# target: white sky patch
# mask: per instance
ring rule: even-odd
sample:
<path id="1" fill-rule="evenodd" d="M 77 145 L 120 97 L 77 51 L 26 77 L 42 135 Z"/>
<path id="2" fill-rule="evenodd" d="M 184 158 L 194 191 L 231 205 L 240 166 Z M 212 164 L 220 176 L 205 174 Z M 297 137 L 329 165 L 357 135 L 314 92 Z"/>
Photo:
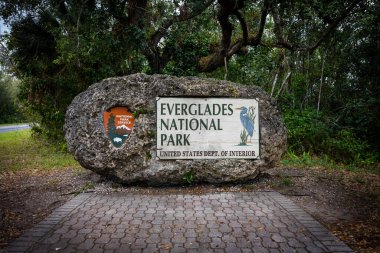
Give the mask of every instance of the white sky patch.
<path id="1" fill-rule="evenodd" d="M 10 29 L 9 28 L 5 23 L 4 25 L 4 21 L 0 18 L 0 35 L 3 35 L 5 33 L 9 33 Z"/>

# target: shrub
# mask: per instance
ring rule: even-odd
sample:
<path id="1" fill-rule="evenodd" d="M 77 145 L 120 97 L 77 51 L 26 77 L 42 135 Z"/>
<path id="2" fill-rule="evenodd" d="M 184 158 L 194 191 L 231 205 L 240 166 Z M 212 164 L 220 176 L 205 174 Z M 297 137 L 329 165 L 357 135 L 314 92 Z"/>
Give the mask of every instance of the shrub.
<path id="1" fill-rule="evenodd" d="M 24 116 L 19 112 L 18 103 L 16 99 L 16 95 L 18 91 L 18 82 L 11 77 L 4 75 L 0 72 L 0 123 L 16 123 L 20 122 L 25 121 Z"/>
<path id="2" fill-rule="evenodd" d="M 312 109 L 304 110 L 288 110 L 285 114 L 285 122 L 288 129 L 288 139 L 289 153 L 304 157 L 306 153 L 310 156 L 315 155 L 337 162 L 347 164 L 354 164 L 357 166 L 370 166 L 376 163 L 379 158 L 376 152 L 372 151 L 370 145 L 356 136 L 352 130 L 340 127 L 334 124 L 334 121 L 330 119 L 327 115 Z"/>
<path id="3" fill-rule="evenodd" d="M 345 129 L 339 131 L 332 137 L 328 138 L 324 140 L 323 145 L 326 151 L 333 160 L 340 162 L 353 163 L 365 165 L 365 164 L 369 165 L 375 163 L 377 158 L 375 153 L 370 151 L 370 147 L 368 143 L 356 137 L 353 132 Z"/>
<path id="4" fill-rule="evenodd" d="M 287 127 L 288 131 L 288 140 L 289 150 L 296 152 L 298 155 L 304 152 L 317 153 L 321 153 L 323 150 L 322 141 L 328 138 L 331 134 L 332 130 L 326 122 L 324 117 L 322 113 L 318 113 L 316 110 L 310 109 L 303 110 L 289 110 L 285 112 L 285 123 Z"/>

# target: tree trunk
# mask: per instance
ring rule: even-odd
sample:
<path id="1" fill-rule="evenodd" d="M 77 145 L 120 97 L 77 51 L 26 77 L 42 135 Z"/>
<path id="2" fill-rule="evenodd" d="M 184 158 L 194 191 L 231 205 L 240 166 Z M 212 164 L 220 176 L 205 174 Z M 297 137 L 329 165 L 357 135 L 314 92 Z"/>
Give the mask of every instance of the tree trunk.
<path id="1" fill-rule="evenodd" d="M 324 67 L 325 61 L 326 51 L 324 55 L 322 55 L 322 60 L 321 75 L 320 82 L 319 93 L 318 97 L 317 112 L 319 112 L 320 108 L 321 93 L 322 89 L 323 81 Z"/>

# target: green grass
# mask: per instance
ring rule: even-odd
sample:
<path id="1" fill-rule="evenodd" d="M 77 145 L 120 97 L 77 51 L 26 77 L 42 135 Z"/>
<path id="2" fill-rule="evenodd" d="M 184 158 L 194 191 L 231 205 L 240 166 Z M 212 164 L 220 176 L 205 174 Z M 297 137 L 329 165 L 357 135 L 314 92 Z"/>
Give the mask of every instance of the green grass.
<path id="1" fill-rule="evenodd" d="M 364 172 L 369 173 L 380 174 L 380 165 L 374 162 L 358 161 L 357 163 L 345 164 L 335 162 L 327 156 L 320 157 L 312 156 L 311 157 L 310 153 L 305 152 L 301 155 L 297 155 L 292 152 L 288 152 L 281 161 L 281 164 L 285 166 L 297 167 L 301 168 L 308 167 L 319 167 L 336 170 L 346 170 L 356 172 Z"/>
<path id="2" fill-rule="evenodd" d="M 69 153 L 58 151 L 50 145 L 42 140 L 36 139 L 31 136 L 31 130 L 20 130 L 10 132 L 0 133 L 0 172 L 21 170 L 26 169 L 43 169 L 47 170 L 68 167 L 80 168 L 80 166 Z"/>
<path id="3" fill-rule="evenodd" d="M 281 183 L 282 185 L 288 187 L 293 186 L 294 183 L 291 177 L 284 177 L 283 179 L 282 177 Z"/>

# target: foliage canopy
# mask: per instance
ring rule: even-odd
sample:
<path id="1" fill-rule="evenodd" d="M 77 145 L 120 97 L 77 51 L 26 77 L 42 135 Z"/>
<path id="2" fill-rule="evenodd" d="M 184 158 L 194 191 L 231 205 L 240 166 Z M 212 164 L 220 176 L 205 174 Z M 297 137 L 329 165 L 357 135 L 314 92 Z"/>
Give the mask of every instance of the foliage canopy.
<path id="1" fill-rule="evenodd" d="M 380 149 L 379 140 L 380 87 L 378 78 L 380 53 L 379 32 L 380 3 L 370 0 L 348 0 L 318 1 L 294 0 L 290 1 L 268 0 L 157 0 L 153 1 L 145 0 L 8 0 L 0 2 L 0 15 L 11 27 L 10 33 L 5 35 L 11 70 L 21 81 L 20 99 L 39 123 L 45 134 L 57 140 L 62 140 L 62 126 L 66 108 L 76 94 L 84 90 L 91 84 L 104 78 L 140 72 L 212 77 L 261 86 L 277 99 L 287 118 L 290 134 L 291 148 L 304 150 L 322 138 L 326 146 L 313 146 L 316 154 L 334 150 L 334 139 L 357 140 L 362 144 L 361 152 Z"/>

